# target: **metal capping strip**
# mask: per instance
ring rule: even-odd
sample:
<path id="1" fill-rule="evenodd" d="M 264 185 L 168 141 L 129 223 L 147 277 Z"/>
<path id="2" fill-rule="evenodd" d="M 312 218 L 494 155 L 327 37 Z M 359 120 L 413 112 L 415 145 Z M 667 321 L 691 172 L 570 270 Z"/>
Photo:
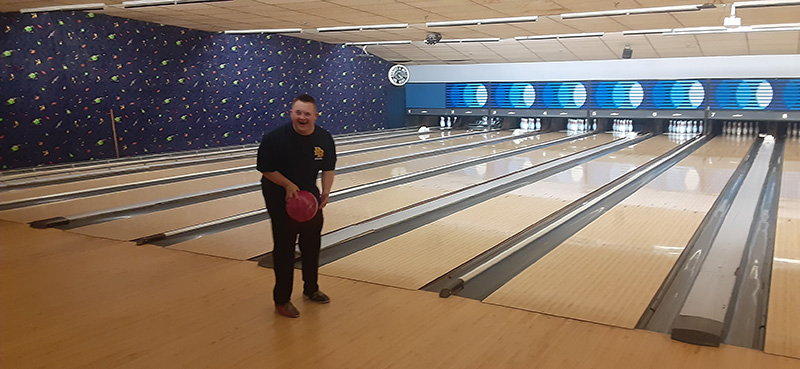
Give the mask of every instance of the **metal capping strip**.
<path id="1" fill-rule="evenodd" d="M 43 228 L 64 226 L 72 222 L 94 218 L 98 219 L 104 216 L 104 212 L 116 215 L 141 209 L 150 208 L 161 205 L 168 206 L 176 203 L 193 201 L 199 197 L 226 197 L 221 193 L 228 192 L 238 193 L 242 191 L 242 187 L 250 187 L 252 191 L 258 190 L 260 182 L 203 192 L 191 195 L 166 199 L 124 207 L 83 214 L 78 214 L 67 217 L 55 217 L 31 222 L 31 226 L 35 228 Z M 509 136 L 473 143 L 466 144 L 419 153 L 400 156 L 352 165 L 337 169 L 337 173 L 347 173 L 410 159 L 436 155 L 497 142 L 514 139 L 526 136 Z M 584 137 L 590 134 L 579 135 L 548 141 L 529 147 L 515 150 L 513 154 L 526 151 L 530 149 L 537 149 L 560 143 L 565 141 Z M 252 167 L 246 166 L 240 167 L 246 170 Z M 406 178 L 406 176 L 394 177 L 398 179 Z M 501 153 L 496 157 L 500 158 L 505 153 Z M 94 194 L 87 194 L 83 196 L 90 196 Z"/>
<path id="2" fill-rule="evenodd" d="M 0 192 L 47 185 L 66 183 L 97 178 L 136 173 L 147 171 L 167 169 L 209 163 L 239 159 L 253 156 L 252 152 L 234 155 L 225 152 L 225 156 L 208 157 L 182 161 L 178 161 L 166 163 L 144 164 L 140 166 L 125 168 L 110 169 L 106 171 L 87 173 L 74 173 L 67 175 L 44 178 L 38 178 L 30 180 L 0 185 Z M 159 161 L 170 160 L 179 160 L 179 158 L 166 158 Z M 252 151 L 250 148 L 246 150 Z"/>
<path id="3" fill-rule="evenodd" d="M 184 156 L 189 156 L 207 154 L 221 153 L 229 151 L 249 150 L 253 145 L 236 145 L 235 148 L 222 148 L 198 150 L 159 154 L 99 160 L 88 162 L 81 162 L 66 164 L 58 164 L 45 167 L 35 167 L 31 168 L 2 171 L 1 175 L 14 175 L 20 173 L 26 173 L 34 176 L 38 173 L 46 174 L 48 171 L 65 170 L 76 170 L 91 169 L 105 165 L 126 164 L 156 160 L 160 160 L 174 158 Z"/>
<path id="4" fill-rule="evenodd" d="M 69 226 L 61 229 L 67 229 L 76 228 L 75 224 L 81 224 L 78 226 L 83 226 L 91 224 L 101 223 L 107 218 L 117 219 L 130 216 L 134 214 L 145 213 L 147 209 L 160 209 L 168 207 L 176 207 L 203 201 L 207 201 L 218 198 L 232 196 L 243 193 L 254 191 L 260 189 L 259 182 L 247 184 L 231 186 L 220 189 L 205 191 L 186 196 L 163 199 L 126 206 L 66 216 L 62 216 L 34 221 L 30 223 L 30 227 L 38 229 Z"/>
<path id="5" fill-rule="evenodd" d="M 252 156 L 257 147 L 250 147 L 236 149 L 224 152 L 212 152 L 202 154 L 207 155 L 228 154 L 225 156 L 199 159 L 167 163 L 163 163 L 150 165 L 146 164 L 131 168 L 125 168 L 111 169 L 107 171 L 91 173 L 82 173 L 72 174 L 50 178 L 40 178 L 24 181 L 20 181 L 16 183 L 0 184 L 0 192 L 44 185 L 63 183 L 117 175 L 121 175 L 135 173 L 152 170 L 157 170 L 194 165 L 198 164 L 240 159 Z M 347 151 L 339 154 L 339 156 L 343 156 L 361 153 L 368 151 L 392 148 L 403 144 L 392 144 L 370 148 Z M 185 155 L 161 157 L 151 161 L 159 161 L 176 160 L 186 157 L 197 156 L 197 154 L 192 155 Z M 231 152 L 248 151 L 237 155 L 229 155 Z M 128 164 L 137 163 L 136 161 L 128 162 L 121 164 Z M 457 135 L 448 137 L 456 138 L 464 136 Z M 373 138 L 368 140 L 379 140 L 383 138 Z M 414 133 L 404 133 L 400 135 L 410 135 Z M 412 142 L 411 144 L 417 144 L 417 142 Z M 143 163 L 146 161 L 141 161 L 138 163 Z M 476 134 L 471 132 L 469 135 Z"/>
<path id="6" fill-rule="evenodd" d="M 326 262 L 331 262 L 370 245 L 347 246 L 345 251 L 337 251 L 350 241 L 358 239 L 369 234 L 374 235 L 381 232 L 403 227 L 407 224 L 434 214 L 437 219 L 481 202 L 498 195 L 541 179 L 600 155 L 616 150 L 623 146 L 634 144 L 650 137 L 650 135 L 631 138 L 624 138 L 596 146 L 590 149 L 553 159 L 546 162 L 457 190 L 412 204 L 388 213 L 383 214 L 337 230 L 323 236 L 323 249 Z"/>
<path id="7" fill-rule="evenodd" d="M 443 173 L 460 169 L 466 167 L 500 159 L 539 149 L 545 148 L 566 142 L 577 140 L 592 135 L 590 134 L 578 136 L 570 136 L 543 142 L 533 145 L 489 155 L 467 159 L 399 176 L 376 181 L 340 190 L 337 195 L 337 199 L 343 199 L 356 196 L 389 187 L 437 175 Z"/>
<path id="8" fill-rule="evenodd" d="M 409 136 L 419 135 L 420 133 L 415 130 L 409 130 L 401 132 L 391 132 L 380 134 L 376 134 L 367 136 L 345 137 L 334 137 L 335 143 L 338 145 L 344 145 L 361 143 L 378 141 L 386 139 L 397 138 Z"/>
<path id="9" fill-rule="evenodd" d="M 769 164 L 775 149 L 773 140 L 768 140 L 769 136 L 763 140 L 753 164 L 732 204 L 730 209 L 710 247 L 708 255 L 703 262 L 678 315 L 672 323 L 671 337 L 676 340 L 697 345 L 719 346 L 726 329 L 730 322 L 731 305 L 743 259 L 746 253 L 746 244 L 750 229 L 755 218 L 756 207 L 760 197 L 742 195 L 742 192 L 752 194 L 762 190 L 768 174 Z"/>
<path id="10" fill-rule="evenodd" d="M 765 341 L 768 305 L 777 218 L 780 195 L 783 155 L 785 144 L 785 140 L 779 140 L 770 162 L 768 175 L 760 193 L 760 198 L 756 210 L 756 215 L 751 226 L 744 258 L 738 274 L 738 282 L 735 290 L 729 327 L 723 342 L 727 344 L 763 350 Z"/>
<path id="11" fill-rule="evenodd" d="M 148 236 L 132 240 L 130 241 L 135 241 L 137 245 L 141 245 L 158 241 L 181 234 L 189 233 L 201 229 L 216 226 L 222 224 L 259 216 L 266 212 L 265 210 L 255 210 L 249 212 L 243 213 L 228 217 L 222 218 L 212 221 L 186 227 L 175 230 L 169 231 Z"/>
<path id="12" fill-rule="evenodd" d="M 423 140 L 411 142 L 405 142 L 385 145 L 370 147 L 347 151 L 345 155 L 352 155 L 400 147 L 412 146 L 434 142 L 447 140 L 482 134 L 489 132 L 499 132 L 499 130 L 491 130 L 489 131 L 477 131 L 443 137 L 437 137 L 430 140 Z M 341 156 L 341 154 L 337 154 L 337 156 Z"/>
<path id="13" fill-rule="evenodd" d="M 31 198 L 27 198 L 8 202 L 0 203 L 0 210 L 7 210 L 67 200 L 79 197 L 86 197 L 149 186 L 172 183 L 188 180 L 235 173 L 254 169 L 253 165 L 243 166 L 216 170 L 148 180 L 124 184 L 120 184 L 84 190 L 79 190 Z M 510 140 L 524 135 L 510 136 L 472 143 L 460 145 L 454 147 L 432 150 L 417 156 L 413 155 L 400 156 L 387 159 L 353 165 L 339 170 L 340 173 L 368 168 L 382 163 L 388 163 L 405 160 L 409 157 L 424 157 L 426 153 L 436 152 L 438 153 L 459 150 L 469 147 L 505 140 Z M 345 151 L 337 155 L 341 156 L 354 154 L 362 150 Z"/>
<path id="14" fill-rule="evenodd" d="M 0 203 L 0 210 L 7 210 L 49 203 L 67 200 L 82 197 L 86 197 L 115 192 L 150 186 L 171 183 L 220 175 L 236 173 L 248 170 L 253 170 L 253 166 L 243 166 L 239 167 L 218 170 L 187 174 L 165 178 L 154 179 L 124 184 L 114 185 L 96 188 L 72 191 L 55 194 Z"/>
<path id="15" fill-rule="evenodd" d="M 699 270 L 700 266 L 708 253 L 708 248 L 716 235 L 729 209 L 733 199 L 751 166 L 760 145 L 760 140 L 757 139 L 742 159 L 702 221 L 689 241 L 645 311 L 636 326 L 637 329 L 644 329 L 662 333 L 669 333 L 673 320 L 677 315 Z"/>
<path id="16" fill-rule="evenodd" d="M 558 144 L 564 142 L 578 139 L 588 135 L 567 137 L 542 143 L 519 149 L 462 161 L 445 165 L 422 171 L 351 187 L 333 192 L 330 196 L 330 202 L 341 200 L 378 190 L 394 185 L 400 184 L 432 176 L 438 173 L 454 170 L 466 166 L 491 161 L 525 152 Z M 239 215 L 235 215 L 217 221 L 199 224 L 162 233 L 147 236 L 134 240 L 139 244 L 149 243 L 166 239 L 167 237 L 182 236 L 188 233 L 207 228 L 216 227 L 229 222 L 237 222 L 246 218 Z M 266 208 L 246 213 L 248 217 L 252 217 L 251 222 L 269 219 Z M 226 229 L 225 227 L 218 227 L 219 231 Z M 612 144 L 620 140 L 615 140 L 607 144 Z M 57 222 L 62 221 L 57 218 L 52 219 Z"/>
<path id="17" fill-rule="evenodd" d="M 491 139 L 468 143 L 420 152 L 367 162 L 362 163 L 342 168 L 336 169 L 336 173 L 347 173 L 352 171 L 361 170 L 408 160 L 438 155 L 467 149 L 506 141 L 515 140 L 542 134 L 544 132 L 534 132 L 516 136 L 511 135 L 507 136 L 503 136 Z M 587 133 L 581 135 L 571 136 L 572 139 L 584 137 L 595 133 Z"/>
<path id="18" fill-rule="evenodd" d="M 660 156 L 593 192 L 573 202 L 574 206 L 566 206 L 564 213 L 554 217 L 547 217 L 543 221 L 533 225 L 526 230 L 530 235 L 518 237 L 516 242 L 507 244 L 501 243 L 502 249 L 495 249 L 494 252 L 485 254 L 488 259 L 480 261 L 478 265 L 471 267 L 459 276 L 450 280 L 440 291 L 440 297 L 446 298 L 462 290 L 469 281 L 498 264 L 518 251 L 526 247 L 553 230 L 567 223 L 580 214 L 596 205 L 609 195 L 617 192 L 646 175 L 651 171 L 673 160 L 683 154 L 695 150 L 697 146 L 704 144 L 708 139 L 704 136 L 697 136 L 683 145 Z"/>
<path id="19" fill-rule="evenodd" d="M 225 153 L 258 149 L 258 144 L 250 144 L 246 145 L 239 145 L 209 149 L 175 152 L 177 153 L 168 153 L 101 160 L 89 162 L 83 162 L 67 164 L 53 165 L 45 167 L 38 167 L 19 169 L 14 169 L 0 172 L 0 176 L 7 175 L 15 175 L 19 173 L 24 173 L 31 174 L 26 177 L 35 177 L 41 174 L 46 175 L 48 171 L 61 170 L 89 170 L 106 165 L 127 164 L 174 159 L 185 157 Z M 339 138 L 346 139 L 361 136 L 404 134 L 400 131 L 405 131 L 414 132 L 409 128 L 398 128 L 394 129 L 390 129 L 357 133 L 334 135 L 334 139 Z M 8 182 L 1 178 L 0 182 Z"/>

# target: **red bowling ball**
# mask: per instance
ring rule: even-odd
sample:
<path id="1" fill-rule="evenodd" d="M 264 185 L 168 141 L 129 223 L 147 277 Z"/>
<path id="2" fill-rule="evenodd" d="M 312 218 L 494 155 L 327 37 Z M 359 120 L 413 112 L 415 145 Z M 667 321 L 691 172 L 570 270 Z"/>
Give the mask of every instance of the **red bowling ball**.
<path id="1" fill-rule="evenodd" d="M 300 190 L 295 197 L 287 199 L 286 204 L 286 209 L 289 216 L 297 222 L 305 222 L 310 220 L 314 217 L 318 210 L 318 203 L 316 198 L 311 192 Z"/>

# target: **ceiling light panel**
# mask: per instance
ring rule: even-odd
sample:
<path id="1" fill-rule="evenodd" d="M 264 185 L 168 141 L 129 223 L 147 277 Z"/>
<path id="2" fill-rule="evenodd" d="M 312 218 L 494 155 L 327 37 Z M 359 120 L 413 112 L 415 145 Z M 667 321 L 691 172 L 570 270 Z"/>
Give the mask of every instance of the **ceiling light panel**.
<path id="1" fill-rule="evenodd" d="M 557 39 L 583 38 L 590 37 L 601 37 L 605 34 L 602 32 L 595 32 L 593 33 L 579 33 L 565 34 L 545 35 L 523 36 L 515 37 L 515 40 L 520 41 L 542 40 Z"/>
<path id="2" fill-rule="evenodd" d="M 317 28 L 317 32 L 337 32 L 358 31 L 371 30 L 394 29 L 398 29 L 409 28 L 407 23 L 402 24 L 384 24 L 372 25 L 350 26 L 323 27 Z"/>
<path id="3" fill-rule="evenodd" d="M 512 23 L 535 22 L 538 18 L 538 16 L 525 16 L 523 17 L 490 18 L 484 19 L 462 20 L 435 22 L 430 22 L 426 23 L 426 27 L 437 27 L 460 26 L 475 26 L 491 24 L 508 24 Z"/>
<path id="4" fill-rule="evenodd" d="M 570 13 L 561 14 L 561 19 L 573 19 L 599 17 L 620 16 L 642 14 L 649 14 L 673 12 L 696 11 L 700 10 L 699 5 L 681 5 L 679 6 L 673 6 L 627 9 L 620 9 L 588 12 Z"/>

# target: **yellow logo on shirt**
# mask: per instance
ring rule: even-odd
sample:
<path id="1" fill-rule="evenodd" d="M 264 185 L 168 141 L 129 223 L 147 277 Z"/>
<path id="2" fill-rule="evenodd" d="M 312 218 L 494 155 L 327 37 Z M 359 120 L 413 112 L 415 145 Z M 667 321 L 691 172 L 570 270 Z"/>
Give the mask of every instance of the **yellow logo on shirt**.
<path id="1" fill-rule="evenodd" d="M 324 150 L 319 147 L 315 147 L 314 150 L 315 160 L 320 160 L 323 158 L 324 154 Z"/>

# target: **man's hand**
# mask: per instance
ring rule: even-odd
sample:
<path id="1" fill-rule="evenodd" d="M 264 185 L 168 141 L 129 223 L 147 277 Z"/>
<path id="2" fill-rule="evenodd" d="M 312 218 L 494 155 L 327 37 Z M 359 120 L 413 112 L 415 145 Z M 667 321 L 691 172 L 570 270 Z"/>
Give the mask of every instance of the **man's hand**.
<path id="1" fill-rule="evenodd" d="M 321 197 L 320 209 L 324 208 L 327 204 L 329 200 L 329 194 L 327 193 L 323 193 L 322 192 Z"/>
<path id="2" fill-rule="evenodd" d="M 299 190 L 299 187 L 293 183 L 290 182 L 290 183 L 285 186 L 286 194 L 285 200 L 289 200 L 288 199 L 296 197 Z"/>

